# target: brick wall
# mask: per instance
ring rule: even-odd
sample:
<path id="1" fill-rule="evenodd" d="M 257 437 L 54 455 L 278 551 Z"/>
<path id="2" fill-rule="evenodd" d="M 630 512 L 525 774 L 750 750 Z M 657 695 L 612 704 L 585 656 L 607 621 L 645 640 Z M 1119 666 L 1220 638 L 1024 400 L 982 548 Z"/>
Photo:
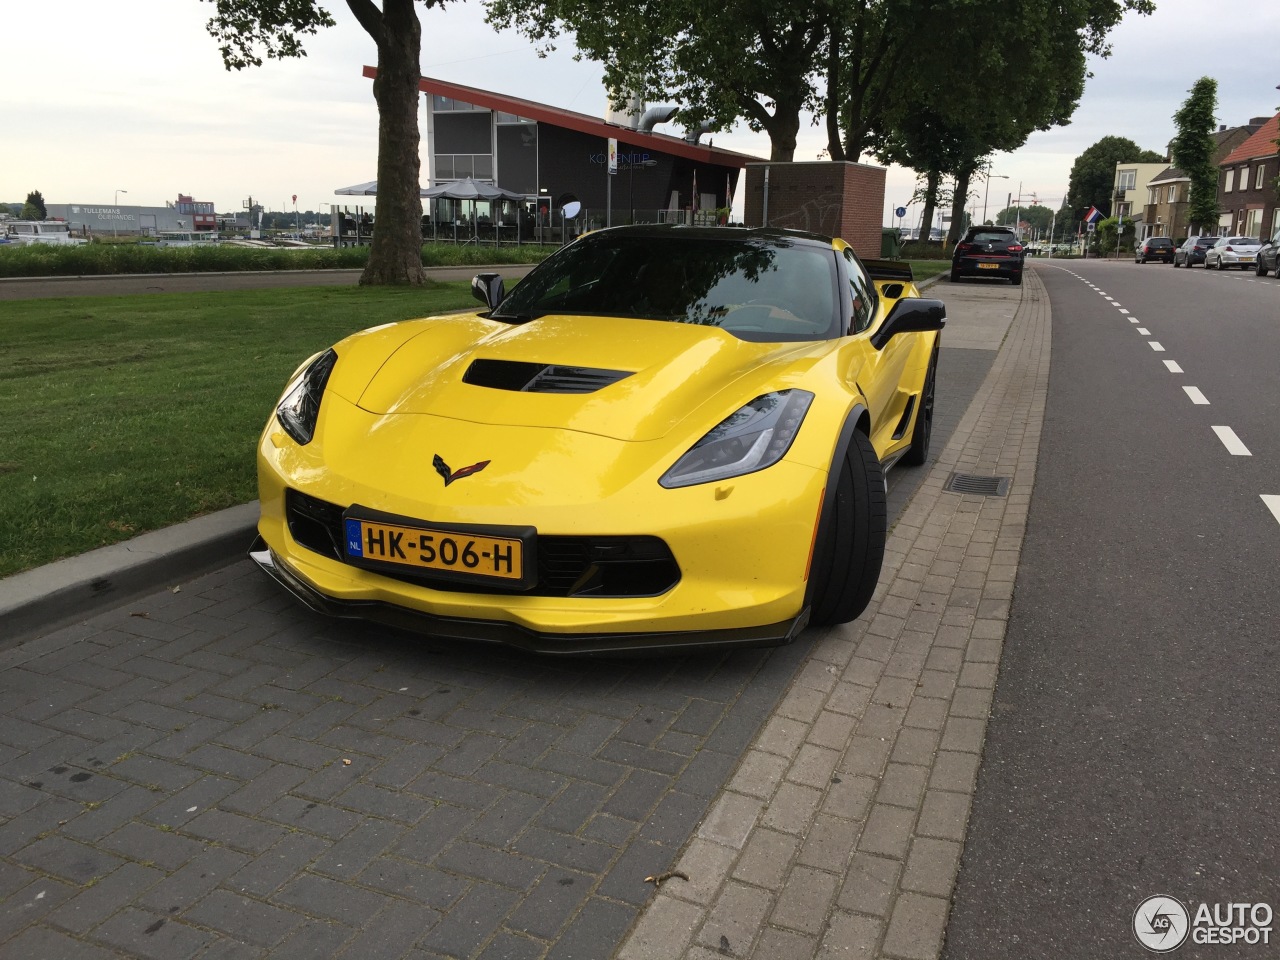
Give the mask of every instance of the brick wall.
<path id="1" fill-rule="evenodd" d="M 860 257 L 879 257 L 885 192 L 886 168 L 848 162 L 819 162 L 747 164 L 745 180 L 744 220 L 747 226 L 768 226 L 803 230 L 846 240 Z M 769 173 L 767 223 L 764 199 L 765 168 Z"/>

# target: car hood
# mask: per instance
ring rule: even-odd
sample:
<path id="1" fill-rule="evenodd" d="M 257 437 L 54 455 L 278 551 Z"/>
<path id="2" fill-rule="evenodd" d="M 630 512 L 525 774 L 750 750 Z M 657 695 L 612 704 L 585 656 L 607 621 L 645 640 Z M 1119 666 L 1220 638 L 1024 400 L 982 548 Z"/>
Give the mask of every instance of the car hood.
<path id="1" fill-rule="evenodd" d="M 661 438 L 695 410 L 741 379 L 742 403 L 752 398 L 753 380 L 762 383 L 789 358 L 815 349 L 815 343 L 766 344 L 743 341 L 714 327 L 621 318 L 551 315 L 520 324 L 497 323 L 472 314 L 414 321 L 415 331 L 401 331 L 380 365 L 370 356 L 355 361 L 370 373 L 366 378 L 354 371 L 335 374 L 346 397 L 373 414 L 425 414 L 485 424 L 567 429 L 631 442 Z M 345 351 L 339 346 L 340 372 Z"/>

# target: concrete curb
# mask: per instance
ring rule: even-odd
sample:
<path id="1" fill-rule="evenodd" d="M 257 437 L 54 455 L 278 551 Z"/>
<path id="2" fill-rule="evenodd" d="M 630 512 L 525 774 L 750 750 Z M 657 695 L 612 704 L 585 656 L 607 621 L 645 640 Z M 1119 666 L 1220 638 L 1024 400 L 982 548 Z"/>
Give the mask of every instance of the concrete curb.
<path id="1" fill-rule="evenodd" d="M 42 633 L 48 632 L 155 590 L 166 584 L 176 584 L 224 565 L 244 555 L 252 541 L 258 517 L 258 502 L 253 501 L 46 565 L 0 580 L 0 649 L 14 647 Z"/>
<path id="2" fill-rule="evenodd" d="M 0 580 L 0 651 L 18 646 L 40 635 L 111 608 L 130 599 L 190 579 L 244 557 L 256 530 L 258 503 L 253 501 L 34 569 Z M 942 279 L 942 274 L 918 282 L 918 289 L 925 289 Z"/>

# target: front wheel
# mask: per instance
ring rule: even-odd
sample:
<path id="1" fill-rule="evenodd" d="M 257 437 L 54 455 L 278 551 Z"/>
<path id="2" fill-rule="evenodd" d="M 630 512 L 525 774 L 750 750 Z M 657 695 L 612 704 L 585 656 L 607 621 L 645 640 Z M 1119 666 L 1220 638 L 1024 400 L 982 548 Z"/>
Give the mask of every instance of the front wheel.
<path id="1" fill-rule="evenodd" d="M 936 369 L 939 350 L 939 344 L 935 342 L 922 390 L 920 404 L 912 434 L 910 447 L 902 459 L 907 465 L 916 466 L 924 465 L 928 458 L 933 422 L 935 398 Z"/>
<path id="2" fill-rule="evenodd" d="M 1259 258 L 1255 267 L 1255 275 L 1259 277 L 1264 277 L 1267 275 L 1267 271 L 1261 259 Z"/>
<path id="3" fill-rule="evenodd" d="M 817 626 L 827 626 L 852 621 L 866 608 L 875 590 L 883 559 L 887 522 L 886 494 L 883 470 L 869 437 L 855 428 L 836 481 L 835 494 L 822 518 L 811 573 L 814 590 L 810 622 Z"/>
<path id="4" fill-rule="evenodd" d="M 953 267 L 950 272 L 949 282 L 955 283 L 959 282 L 960 278 L 960 273 Z"/>

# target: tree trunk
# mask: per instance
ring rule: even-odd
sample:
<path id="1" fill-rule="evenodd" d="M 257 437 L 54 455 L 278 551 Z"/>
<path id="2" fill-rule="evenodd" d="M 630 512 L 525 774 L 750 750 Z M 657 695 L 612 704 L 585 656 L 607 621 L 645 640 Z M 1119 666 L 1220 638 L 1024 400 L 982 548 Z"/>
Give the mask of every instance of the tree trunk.
<path id="1" fill-rule="evenodd" d="M 839 125 L 840 94 L 841 86 L 840 33 L 838 24 L 833 17 L 829 27 L 828 43 L 827 82 L 827 91 L 824 104 L 825 121 L 828 139 L 828 153 L 831 161 L 844 161 L 846 157 Z"/>
<path id="2" fill-rule="evenodd" d="M 930 170 L 927 175 L 926 188 L 918 241 L 926 243 L 930 239 L 940 178 L 940 173 L 936 170 Z"/>
<path id="3" fill-rule="evenodd" d="M 966 170 L 956 175 L 955 188 L 952 207 L 951 225 L 947 237 L 947 246 L 954 246 L 964 234 L 966 228 L 965 213 L 967 198 L 972 171 Z"/>
<path id="4" fill-rule="evenodd" d="M 771 151 L 770 160 L 776 162 L 793 162 L 800 125 L 800 101 L 791 106 L 780 100 L 776 102 L 775 112 L 772 119 L 766 127 L 771 143 Z"/>
<path id="5" fill-rule="evenodd" d="M 368 263 L 360 279 L 360 284 L 386 285 L 423 284 L 427 279 L 422 263 L 419 133 L 418 115 L 421 26 L 413 0 L 384 0 L 383 25 L 378 41 L 378 65 L 373 90 L 379 113 L 378 150 L 378 189 L 375 210 L 375 225 Z"/>

